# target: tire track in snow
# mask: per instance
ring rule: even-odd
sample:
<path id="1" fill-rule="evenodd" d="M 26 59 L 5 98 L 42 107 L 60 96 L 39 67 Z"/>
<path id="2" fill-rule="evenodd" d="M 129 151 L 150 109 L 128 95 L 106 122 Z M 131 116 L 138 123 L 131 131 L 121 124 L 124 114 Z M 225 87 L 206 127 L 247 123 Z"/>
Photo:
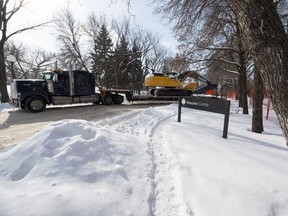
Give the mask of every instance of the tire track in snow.
<path id="1" fill-rule="evenodd" d="M 169 111 L 166 115 L 157 111 L 157 109 L 150 108 L 150 109 L 132 114 L 128 114 L 127 118 L 123 116 L 112 121 L 114 125 L 112 127 L 122 132 L 145 137 L 147 140 L 148 153 L 150 156 L 151 165 L 149 170 L 148 177 L 151 187 L 150 194 L 147 201 L 150 209 L 149 216 L 179 216 L 192 215 L 191 211 L 187 207 L 183 200 L 182 191 L 176 180 L 175 173 L 175 165 L 173 165 L 173 157 L 168 156 L 170 151 L 163 138 L 163 124 L 174 116 L 176 122 L 176 111 L 173 112 Z"/>

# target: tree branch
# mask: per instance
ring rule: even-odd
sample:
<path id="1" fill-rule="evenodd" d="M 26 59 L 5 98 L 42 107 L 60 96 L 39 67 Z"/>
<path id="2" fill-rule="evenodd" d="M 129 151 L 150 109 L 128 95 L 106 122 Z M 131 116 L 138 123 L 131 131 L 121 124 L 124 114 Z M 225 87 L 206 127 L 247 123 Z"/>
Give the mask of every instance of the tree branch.
<path id="1" fill-rule="evenodd" d="M 37 28 L 41 27 L 50 23 L 54 21 L 48 21 L 50 22 L 45 22 L 40 24 L 29 27 L 24 28 L 17 30 L 6 37 L 6 41 L 7 40 L 11 37 L 15 35 L 23 32 L 29 30 L 33 30 Z"/>

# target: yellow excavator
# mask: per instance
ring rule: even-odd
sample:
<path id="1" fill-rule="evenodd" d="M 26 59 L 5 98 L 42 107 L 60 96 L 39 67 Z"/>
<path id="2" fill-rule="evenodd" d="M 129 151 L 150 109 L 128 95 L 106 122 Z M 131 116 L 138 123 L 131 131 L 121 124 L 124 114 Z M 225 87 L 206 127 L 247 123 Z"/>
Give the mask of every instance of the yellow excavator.
<path id="1" fill-rule="evenodd" d="M 170 74 L 155 73 L 155 72 L 151 75 L 146 75 L 145 80 L 144 86 L 150 88 L 150 94 L 154 96 L 190 96 L 193 94 L 204 94 L 208 91 L 217 88 L 218 84 L 214 83 L 200 75 L 195 71 L 186 71 L 178 75 L 177 73 L 168 73 Z M 205 84 L 200 85 L 200 82 Z"/>

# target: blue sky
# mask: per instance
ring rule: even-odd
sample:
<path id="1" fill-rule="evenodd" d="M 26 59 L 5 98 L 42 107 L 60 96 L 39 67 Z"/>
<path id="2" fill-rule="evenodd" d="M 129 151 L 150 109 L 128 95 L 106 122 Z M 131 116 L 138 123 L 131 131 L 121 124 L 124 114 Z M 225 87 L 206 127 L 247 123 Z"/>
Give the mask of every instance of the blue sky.
<path id="1" fill-rule="evenodd" d="M 88 15 L 94 12 L 96 15 L 105 14 L 107 18 L 113 17 L 114 18 L 120 19 L 125 16 L 129 16 L 129 12 L 127 6 L 126 1 L 118 0 L 77 0 L 30 0 L 28 4 L 24 8 L 20 10 L 10 23 L 10 31 L 31 25 L 46 21 L 52 18 L 54 14 L 62 8 L 66 8 L 68 3 L 75 16 L 81 21 L 87 21 Z M 161 44 L 175 51 L 176 40 L 173 37 L 171 26 L 164 25 L 165 21 L 161 19 L 161 16 L 153 14 L 153 6 L 149 5 L 149 0 L 132 0 L 130 11 L 131 14 L 136 16 L 131 16 L 134 23 L 139 25 L 144 28 L 156 33 L 160 35 L 161 39 Z M 13 40 L 20 41 L 25 44 L 31 45 L 49 50 L 57 49 L 55 40 L 52 34 L 53 30 L 51 29 L 43 29 L 41 30 L 26 32 L 12 38 Z"/>

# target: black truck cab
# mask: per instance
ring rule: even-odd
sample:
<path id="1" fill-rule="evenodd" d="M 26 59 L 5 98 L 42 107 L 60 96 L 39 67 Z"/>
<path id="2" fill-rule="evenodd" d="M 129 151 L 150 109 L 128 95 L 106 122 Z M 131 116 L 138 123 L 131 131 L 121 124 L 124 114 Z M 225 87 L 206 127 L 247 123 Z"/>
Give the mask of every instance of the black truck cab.
<path id="1" fill-rule="evenodd" d="M 43 73 L 43 78 L 47 83 L 47 84 L 49 95 L 54 96 L 81 96 L 94 95 L 95 93 L 95 80 L 93 74 L 86 71 L 76 70 L 72 71 L 67 71 L 57 72 L 53 71 L 53 72 L 48 71 Z"/>
<path id="2" fill-rule="evenodd" d="M 14 79 L 10 85 L 11 91 L 11 98 L 10 102 L 15 106 L 23 109 L 27 109 L 32 112 L 40 112 L 45 109 L 47 104 L 59 105 L 79 103 L 101 103 L 101 93 L 96 93 L 95 86 L 95 80 L 93 74 L 87 71 L 77 70 L 72 70 L 68 71 L 44 71 L 42 79 L 33 80 L 21 79 Z"/>

